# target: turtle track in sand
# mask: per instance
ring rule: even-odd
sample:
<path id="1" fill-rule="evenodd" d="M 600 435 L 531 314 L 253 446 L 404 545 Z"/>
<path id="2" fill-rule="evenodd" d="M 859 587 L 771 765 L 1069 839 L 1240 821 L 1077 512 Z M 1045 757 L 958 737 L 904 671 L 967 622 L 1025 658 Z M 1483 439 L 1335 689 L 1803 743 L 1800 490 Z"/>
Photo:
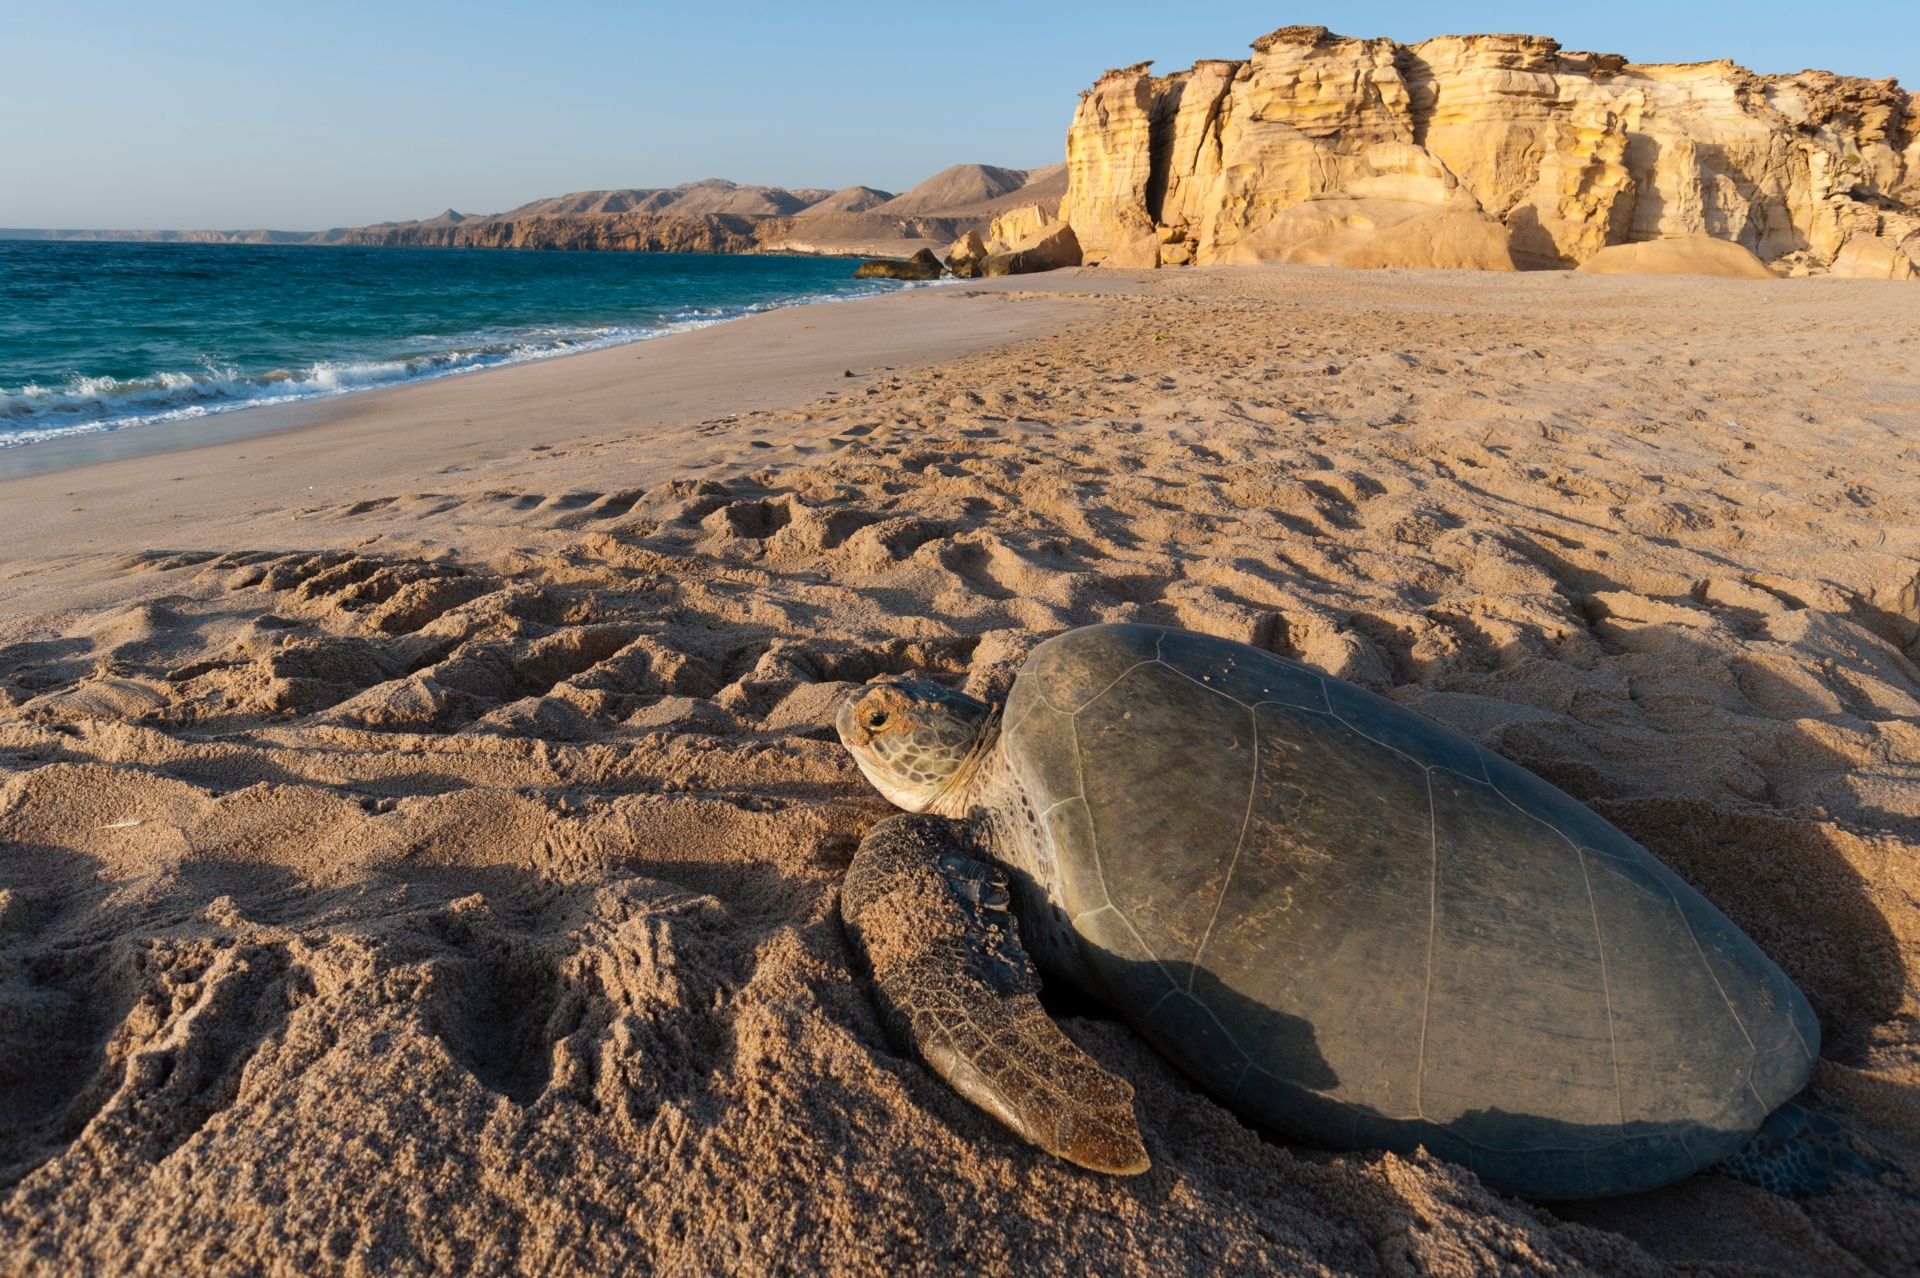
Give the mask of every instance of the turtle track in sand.
<path id="1" fill-rule="evenodd" d="M 622 484 L 651 444 L 615 433 L 521 455 L 421 491 L 377 491 L 303 512 L 236 550 L 192 545 L 57 569 L 89 591 L 83 605 L 35 608 L 33 573 L 0 582 L 0 1008 L 0 1070 L 28 1099 L 0 1112 L 0 1255 L 25 1272 L 89 1263 L 395 1270 L 1028 1271 L 1038 1255 L 1064 1272 L 1662 1272 L 1669 1260 L 1825 1273 L 1910 1272 L 1920 1254 L 1920 1212 L 1894 1188 L 1853 1184 L 1833 1198 L 1793 1204 L 1712 1176 L 1637 1199 L 1542 1211 L 1495 1198 L 1442 1162 L 1317 1155 L 1252 1133 L 1110 1020 L 1067 1020 L 1075 1041 L 1136 1084 L 1154 1172 L 1132 1184 L 1085 1177 L 1026 1149 L 886 1046 L 838 931 L 838 879 L 859 836 L 886 813 L 831 738 L 830 715 L 844 685 L 911 669 L 991 697 L 1044 635 L 1099 619 L 1163 622 L 1251 642 L 1385 692 L 1555 781 L 1649 846 L 1753 935 L 1814 1001 L 1828 1042 L 1815 1086 L 1872 1152 L 1912 1165 L 1920 1149 L 1919 900 L 1920 460 L 1898 429 L 1919 399 L 1911 309 L 1866 316 L 1837 288 L 1760 296 L 1733 322 L 1727 296 L 1654 282 L 1440 281 L 1278 270 L 1230 277 L 1168 273 L 1061 335 L 923 370 L 870 370 L 825 401 L 698 425 L 699 456 L 663 483 Z"/>

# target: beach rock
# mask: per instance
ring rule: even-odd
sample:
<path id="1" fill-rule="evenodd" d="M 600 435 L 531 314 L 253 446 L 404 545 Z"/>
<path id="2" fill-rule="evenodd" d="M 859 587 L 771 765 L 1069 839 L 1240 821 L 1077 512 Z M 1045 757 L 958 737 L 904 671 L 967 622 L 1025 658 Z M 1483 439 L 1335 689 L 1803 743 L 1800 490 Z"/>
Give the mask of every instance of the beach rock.
<path id="1" fill-rule="evenodd" d="M 1831 268 L 1831 275 L 1841 278 L 1887 279 L 1906 280 L 1920 278 L 1920 269 L 1916 269 L 1914 262 L 1891 241 L 1878 237 L 1860 237 L 1848 242 L 1836 257 Z"/>
<path id="2" fill-rule="evenodd" d="M 959 278 L 976 278 L 980 276 L 989 250 L 977 231 L 969 231 L 954 243 L 949 250 L 946 262 L 947 269 Z"/>
<path id="3" fill-rule="evenodd" d="M 863 262 L 854 273 L 855 279 L 888 279 L 915 281 L 938 279 L 944 268 L 930 250 L 923 248 L 906 260 L 880 259 Z"/>
<path id="4" fill-rule="evenodd" d="M 1058 222 L 1015 244 L 1009 250 L 989 255 L 984 264 L 984 275 L 991 276 L 1036 273 L 1080 265 L 1082 260 L 1081 248 L 1073 227 L 1064 222 Z"/>
<path id="5" fill-rule="evenodd" d="M 1027 204 L 994 216 L 989 224 L 988 239 L 1012 245 L 1028 239 L 1059 220 L 1053 211 L 1039 204 Z"/>
<path id="6" fill-rule="evenodd" d="M 1157 231 L 1151 231 L 1147 234 L 1113 248 L 1098 264 L 1103 268 L 1130 269 L 1155 269 L 1160 265 L 1161 237 Z"/>
<path id="7" fill-rule="evenodd" d="M 1445 36 L 1411 46 L 1338 36 L 1321 27 L 1287 27 L 1255 41 L 1249 60 L 1206 60 L 1169 76 L 1153 77 L 1145 63 L 1105 73 L 1082 97 L 1067 137 L 1069 187 L 1060 209 L 1091 259 L 1138 238 L 1154 225 L 1189 224 L 1196 262 L 1249 260 L 1236 246 L 1299 203 L 1337 193 L 1362 198 L 1406 198 L 1419 176 L 1406 162 L 1384 171 L 1371 156 L 1383 144 L 1405 147 L 1442 167 L 1508 235 L 1508 258 L 1524 269 L 1570 269 L 1612 245 L 1702 237 L 1741 244 L 1766 263 L 1796 254 L 1818 269 L 1862 235 L 1901 243 L 1920 232 L 1920 103 L 1894 83 L 1811 72 L 1763 77 L 1727 61 L 1639 66 L 1618 55 L 1566 51 L 1549 38 L 1520 35 Z M 1360 185 L 1392 177 L 1366 193 Z"/>
<path id="8" fill-rule="evenodd" d="M 1612 246 L 1601 250 L 1577 268 L 1581 273 L 1602 274 L 1684 274 L 1767 280 L 1777 278 L 1755 254 L 1739 244 L 1706 236 L 1690 236 L 1678 238 Z"/>

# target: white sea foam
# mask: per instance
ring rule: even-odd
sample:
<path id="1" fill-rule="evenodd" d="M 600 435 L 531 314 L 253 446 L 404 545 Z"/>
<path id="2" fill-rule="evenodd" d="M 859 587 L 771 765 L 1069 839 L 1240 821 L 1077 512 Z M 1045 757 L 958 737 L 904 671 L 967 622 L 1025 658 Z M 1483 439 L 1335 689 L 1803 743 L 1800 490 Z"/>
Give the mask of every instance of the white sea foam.
<path id="1" fill-rule="evenodd" d="M 556 327 L 470 333 L 456 339 L 422 334 L 403 339 L 408 344 L 432 348 L 413 358 L 354 363 L 319 361 L 299 369 L 277 369 L 249 375 L 229 366 L 209 366 L 197 372 L 163 371 L 135 379 L 75 376 L 54 387 L 27 383 L 11 390 L 0 385 L 0 449 L 57 439 L 202 417 L 242 409 L 352 393 L 409 381 L 453 375 L 626 344 L 698 329 L 757 313 L 798 305 L 853 300 L 882 290 L 841 293 L 821 293 L 728 308 L 688 308 L 670 319 L 648 326 Z"/>

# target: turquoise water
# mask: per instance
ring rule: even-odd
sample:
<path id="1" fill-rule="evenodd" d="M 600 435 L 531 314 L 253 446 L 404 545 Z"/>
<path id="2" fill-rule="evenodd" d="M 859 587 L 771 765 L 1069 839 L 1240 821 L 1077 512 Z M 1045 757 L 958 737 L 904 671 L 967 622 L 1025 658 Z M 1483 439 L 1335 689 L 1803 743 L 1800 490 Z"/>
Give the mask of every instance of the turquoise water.
<path id="1" fill-rule="evenodd" d="M 262 404 L 337 394 L 650 338 L 784 305 L 868 296 L 903 286 L 883 281 L 853 281 L 851 261 L 795 257 L 294 246 L 0 241 L 0 448 L 64 436 L 171 421 Z"/>

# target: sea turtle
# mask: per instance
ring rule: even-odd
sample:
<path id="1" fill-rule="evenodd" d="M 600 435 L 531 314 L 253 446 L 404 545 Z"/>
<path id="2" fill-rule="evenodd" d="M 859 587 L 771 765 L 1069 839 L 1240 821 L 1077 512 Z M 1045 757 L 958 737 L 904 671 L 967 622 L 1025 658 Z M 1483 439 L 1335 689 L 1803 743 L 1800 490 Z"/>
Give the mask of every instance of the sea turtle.
<path id="1" fill-rule="evenodd" d="M 1103 1070 L 1054 1027 L 1037 998 L 1040 969 L 1115 1008 L 1156 1048 L 1229 1105 L 1281 1132 L 1335 1149 L 1426 1150 L 1469 1167 L 1494 1189 L 1550 1201 L 1653 1189 L 1744 1151 L 1746 1180 L 1791 1176 L 1756 1132 L 1809 1083 L 1820 1028 L 1803 994 L 1733 923 L 1644 849 L 1550 784 L 1403 706 L 1260 649 L 1200 634 L 1135 623 L 1069 630 L 1034 649 L 1000 709 L 915 677 L 883 677 L 849 694 L 836 728 L 866 777 L 908 814 L 882 822 L 865 838 L 843 885 L 842 919 L 868 966 L 886 1029 L 966 1096 L 1033 1143 L 1090 1169 L 1129 1174 L 1148 1167 L 1128 1084 Z"/>

